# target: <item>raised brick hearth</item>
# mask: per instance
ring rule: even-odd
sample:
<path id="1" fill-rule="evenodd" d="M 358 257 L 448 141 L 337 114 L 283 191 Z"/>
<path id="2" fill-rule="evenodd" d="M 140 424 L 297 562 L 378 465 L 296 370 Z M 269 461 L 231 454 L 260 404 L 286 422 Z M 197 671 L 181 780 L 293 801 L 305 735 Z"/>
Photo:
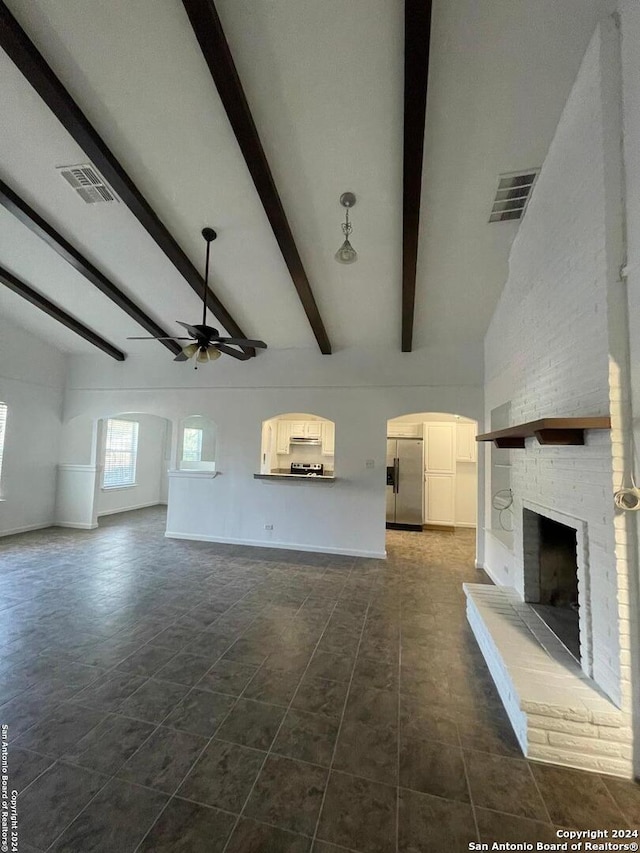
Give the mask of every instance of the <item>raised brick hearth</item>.
<path id="1" fill-rule="evenodd" d="M 616 706 L 583 671 L 578 663 L 528 603 L 522 601 L 515 589 L 477 584 L 463 584 L 467 600 L 467 617 L 484 656 L 524 754 L 532 759 L 632 778 L 632 737 L 628 716 Z"/>

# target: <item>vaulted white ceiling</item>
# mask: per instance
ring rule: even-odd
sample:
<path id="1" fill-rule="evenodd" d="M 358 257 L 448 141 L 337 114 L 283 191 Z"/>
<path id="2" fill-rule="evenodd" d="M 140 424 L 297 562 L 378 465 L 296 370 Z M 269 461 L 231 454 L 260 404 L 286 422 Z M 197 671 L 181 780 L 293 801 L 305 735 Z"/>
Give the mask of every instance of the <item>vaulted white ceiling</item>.
<path id="1" fill-rule="evenodd" d="M 403 3 L 398 0 L 220 0 L 216 4 L 288 218 L 334 350 L 372 344 L 399 349 L 401 308 Z M 213 288 L 247 335 L 262 338 L 273 348 L 315 348 L 315 340 L 180 0 L 9 0 L 8 6 L 195 265 L 203 269 L 202 226 L 212 225 L 220 235 L 212 250 Z M 594 25 L 614 4 L 607 0 L 438 0 L 434 4 L 416 303 L 414 347 L 458 339 L 468 342 L 481 340 L 506 277 L 508 253 L 518 223 L 487 224 L 498 174 L 541 165 Z M 55 169 L 88 160 L 5 54 L 0 50 L 0 177 L 166 329 L 178 333 L 174 320 L 199 321 L 199 300 L 124 204 L 84 205 Z M 0 208 L 0 263 L 127 353 L 143 352 L 159 344 L 125 341 L 126 336 L 146 333 L 7 212 Z M 65 351 L 87 352 L 91 346 L 0 286 L 1 311 Z M 356 192 L 352 242 L 360 257 L 355 265 L 343 267 L 332 258 L 341 241 L 339 194 L 347 189 Z"/>

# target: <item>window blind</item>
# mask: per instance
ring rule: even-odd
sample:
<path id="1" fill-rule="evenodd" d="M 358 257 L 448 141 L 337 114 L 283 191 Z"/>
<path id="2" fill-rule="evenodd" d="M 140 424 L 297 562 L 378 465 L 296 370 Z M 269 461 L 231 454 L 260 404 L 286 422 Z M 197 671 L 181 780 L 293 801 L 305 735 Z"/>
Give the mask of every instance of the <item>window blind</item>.
<path id="1" fill-rule="evenodd" d="M 138 422 L 115 419 L 108 419 L 106 432 L 103 487 L 110 488 L 120 486 L 131 485 L 135 483 L 138 436 Z"/>
<path id="2" fill-rule="evenodd" d="M 184 461 L 201 461 L 202 455 L 202 450 L 203 430 L 200 428 L 185 428 L 183 436 L 183 452 L 182 457 Z"/>
<path id="3" fill-rule="evenodd" d="M 2 473 L 3 452 L 4 446 L 5 433 L 7 414 L 8 408 L 6 404 L 0 402 L 0 480 Z"/>

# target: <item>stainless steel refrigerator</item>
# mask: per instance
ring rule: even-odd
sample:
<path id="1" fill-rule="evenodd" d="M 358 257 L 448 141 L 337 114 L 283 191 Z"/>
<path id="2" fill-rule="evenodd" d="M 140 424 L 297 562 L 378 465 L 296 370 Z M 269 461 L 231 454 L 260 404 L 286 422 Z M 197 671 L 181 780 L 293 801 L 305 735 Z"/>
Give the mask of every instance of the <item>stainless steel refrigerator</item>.
<path id="1" fill-rule="evenodd" d="M 393 528 L 421 530 L 423 521 L 423 440 L 415 438 L 387 438 L 387 464 L 386 515 L 386 527 Z"/>

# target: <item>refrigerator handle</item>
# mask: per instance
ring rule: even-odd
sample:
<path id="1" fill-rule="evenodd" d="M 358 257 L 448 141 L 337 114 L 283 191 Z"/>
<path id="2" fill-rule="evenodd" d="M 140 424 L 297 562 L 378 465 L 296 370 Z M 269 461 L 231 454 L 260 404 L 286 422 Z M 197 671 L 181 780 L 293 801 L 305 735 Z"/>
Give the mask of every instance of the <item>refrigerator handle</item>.
<path id="1" fill-rule="evenodd" d="M 394 460 L 394 493 L 398 494 L 399 490 L 399 459 L 397 456 Z"/>

